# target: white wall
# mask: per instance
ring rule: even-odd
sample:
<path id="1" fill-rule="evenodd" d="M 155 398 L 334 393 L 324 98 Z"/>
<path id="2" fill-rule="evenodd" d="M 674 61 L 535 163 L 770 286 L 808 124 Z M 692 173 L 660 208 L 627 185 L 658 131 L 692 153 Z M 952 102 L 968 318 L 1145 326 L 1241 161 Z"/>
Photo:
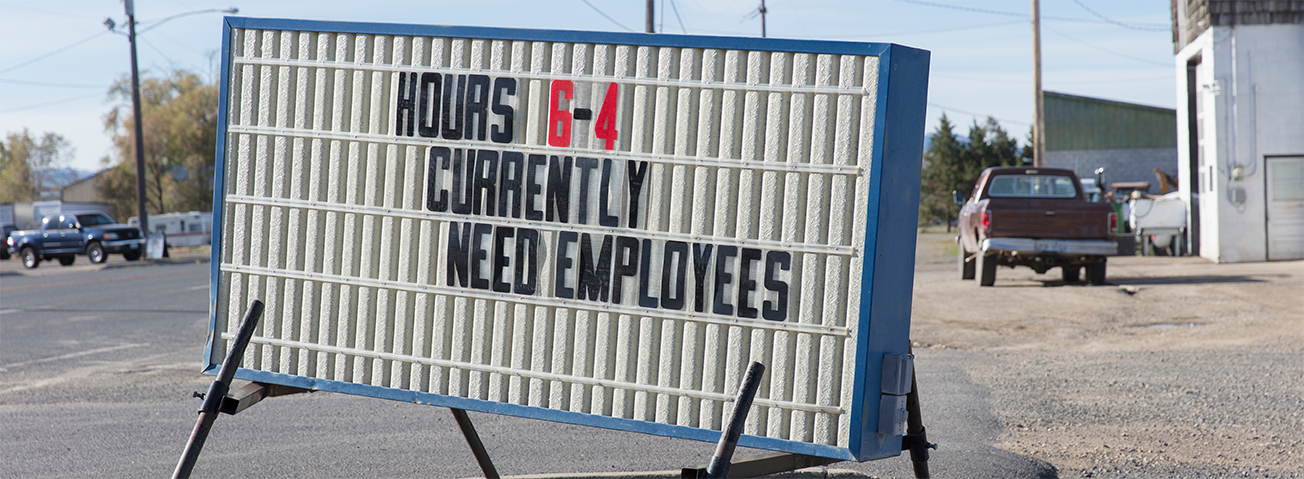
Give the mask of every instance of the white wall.
<path id="1" fill-rule="evenodd" d="M 1217 262 L 1266 261 L 1265 157 L 1304 154 L 1304 25 L 1277 24 L 1210 28 L 1177 54 L 1179 181 L 1199 189 L 1201 256 Z M 1189 168 L 1189 138 L 1186 64 L 1196 56 L 1202 58 L 1198 73 L 1199 93 L 1203 106 L 1204 141 L 1201 147 L 1205 160 L 1197 173 Z M 1190 212 L 1191 190 L 1183 187 L 1182 196 Z"/>

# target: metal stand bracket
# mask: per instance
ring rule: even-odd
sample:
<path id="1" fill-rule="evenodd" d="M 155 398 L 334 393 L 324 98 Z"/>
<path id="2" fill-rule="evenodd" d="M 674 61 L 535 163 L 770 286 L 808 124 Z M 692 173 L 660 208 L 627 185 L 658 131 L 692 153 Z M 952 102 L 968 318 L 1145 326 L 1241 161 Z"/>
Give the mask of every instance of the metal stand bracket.
<path id="1" fill-rule="evenodd" d="M 835 463 L 842 460 L 815 456 L 785 453 L 778 453 L 747 459 L 742 459 L 731 463 L 728 470 L 728 477 L 735 478 L 751 478 L 792 471 L 812 467 L 822 466 Z M 681 477 L 685 479 L 696 479 L 700 477 L 707 477 L 707 468 L 683 468 Z"/>
<path id="2" fill-rule="evenodd" d="M 287 386 L 252 382 L 230 393 L 223 397 L 218 411 L 230 415 L 237 414 L 268 397 L 273 397 L 293 394 L 313 392 L 312 390 Z"/>

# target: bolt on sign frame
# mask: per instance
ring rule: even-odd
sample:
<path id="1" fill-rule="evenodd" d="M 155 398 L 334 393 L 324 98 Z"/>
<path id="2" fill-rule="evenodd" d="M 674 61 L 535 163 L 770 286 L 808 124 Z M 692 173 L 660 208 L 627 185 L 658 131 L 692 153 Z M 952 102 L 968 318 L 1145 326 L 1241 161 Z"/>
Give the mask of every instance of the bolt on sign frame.
<path id="1" fill-rule="evenodd" d="M 252 340 L 237 376 L 243 380 L 715 442 L 746 366 L 755 359 L 768 367 L 739 445 L 847 460 L 867 460 L 900 454 L 900 436 L 878 432 L 883 355 L 907 353 L 929 52 L 892 44 L 358 23 L 227 17 L 223 33 L 212 265 L 212 312 L 205 372 L 216 373 L 247 301 L 266 302 L 264 322 Z"/>

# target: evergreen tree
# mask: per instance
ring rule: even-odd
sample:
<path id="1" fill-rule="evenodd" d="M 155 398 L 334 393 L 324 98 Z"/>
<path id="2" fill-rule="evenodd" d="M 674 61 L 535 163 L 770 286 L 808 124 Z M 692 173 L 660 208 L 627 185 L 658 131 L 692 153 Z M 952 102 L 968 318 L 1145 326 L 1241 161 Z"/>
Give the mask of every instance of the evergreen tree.
<path id="1" fill-rule="evenodd" d="M 937 128 L 929 137 L 929 149 L 924 153 L 921 180 L 920 221 L 940 220 L 945 222 L 949 233 L 951 221 L 957 217 L 959 206 L 954 204 L 952 191 L 958 191 L 966 195 L 970 194 L 976 180 L 984 169 L 995 166 L 1017 166 L 1030 162 L 1031 148 L 1025 147 L 1021 148 L 1017 140 L 1013 138 L 990 116 L 980 125 L 976 120 L 970 128 L 965 142 L 956 133 L 945 113 L 939 120 Z"/>

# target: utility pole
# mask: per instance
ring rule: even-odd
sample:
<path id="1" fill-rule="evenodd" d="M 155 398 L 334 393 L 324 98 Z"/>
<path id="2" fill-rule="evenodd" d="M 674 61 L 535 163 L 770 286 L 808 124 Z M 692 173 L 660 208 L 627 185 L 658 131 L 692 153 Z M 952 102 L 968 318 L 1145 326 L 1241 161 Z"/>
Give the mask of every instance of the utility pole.
<path id="1" fill-rule="evenodd" d="M 654 22 L 654 0 L 646 0 L 646 25 L 645 29 L 646 33 L 655 33 Z"/>
<path id="2" fill-rule="evenodd" d="M 1035 114 L 1033 140 L 1034 154 L 1033 167 L 1043 167 L 1045 163 L 1045 118 L 1041 72 L 1040 23 L 1039 0 L 1031 0 L 1033 51 L 1033 69 L 1035 96 Z"/>
<path id="3" fill-rule="evenodd" d="M 136 38 L 136 23 L 134 19 L 134 5 L 133 0 L 123 0 L 126 14 L 128 18 L 129 38 L 131 50 L 131 63 L 134 127 L 138 201 L 138 212 L 139 224 L 145 236 L 149 236 L 148 219 L 146 203 L 144 152 L 141 104 L 138 72 Z"/>
<path id="4" fill-rule="evenodd" d="M 766 26 L 766 16 L 767 10 L 765 6 L 765 0 L 761 0 L 761 4 L 759 10 L 762 22 L 761 21 L 762 33 L 762 37 L 765 38 L 767 37 Z"/>

